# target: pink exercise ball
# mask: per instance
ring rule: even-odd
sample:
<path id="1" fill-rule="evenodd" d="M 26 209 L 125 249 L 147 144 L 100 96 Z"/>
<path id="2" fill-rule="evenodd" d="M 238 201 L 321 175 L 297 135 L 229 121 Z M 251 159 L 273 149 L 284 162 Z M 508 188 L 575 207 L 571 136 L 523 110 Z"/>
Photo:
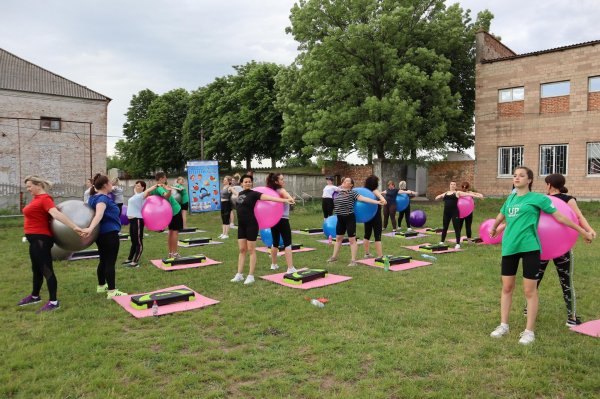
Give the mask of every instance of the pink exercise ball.
<path id="1" fill-rule="evenodd" d="M 153 231 L 162 231 L 168 226 L 172 218 L 172 209 L 168 201 L 163 198 L 162 196 L 152 195 L 147 197 L 142 207 L 142 216 L 144 221 L 144 225 L 149 229 Z"/>
<path id="2" fill-rule="evenodd" d="M 459 211 L 459 218 L 464 218 L 468 216 L 473 212 L 474 208 L 474 202 L 472 197 L 468 196 L 461 196 L 458 200 L 457 206 Z"/>
<path id="3" fill-rule="evenodd" d="M 550 260 L 559 257 L 566 253 L 575 245 L 579 233 L 575 230 L 558 222 L 551 214 L 541 212 L 537 230 L 541 245 L 541 260 Z M 579 224 L 578 219 L 575 213 L 568 204 L 556 197 L 548 196 L 558 211 L 567 217 L 576 224 Z"/>
<path id="4" fill-rule="evenodd" d="M 283 203 L 259 200 L 254 207 L 254 213 L 260 229 L 265 229 L 270 228 L 277 224 L 283 214 Z M 253 190 L 261 193 L 275 197 L 280 197 L 278 193 L 270 188 L 262 186 L 260 187 L 253 188 Z"/>
<path id="5" fill-rule="evenodd" d="M 501 243 L 503 234 L 503 230 L 504 225 L 500 225 L 497 229 L 497 236 L 492 238 L 490 235 L 490 231 L 495 222 L 495 219 L 488 219 L 480 224 L 479 229 L 479 236 L 484 243 L 490 245 Z"/>

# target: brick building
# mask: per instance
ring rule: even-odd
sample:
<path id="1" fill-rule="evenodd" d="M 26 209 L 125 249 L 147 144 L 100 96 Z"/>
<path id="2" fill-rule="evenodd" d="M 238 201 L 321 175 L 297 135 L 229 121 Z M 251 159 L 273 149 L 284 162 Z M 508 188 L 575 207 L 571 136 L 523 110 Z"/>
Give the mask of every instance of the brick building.
<path id="1" fill-rule="evenodd" d="M 600 198 L 600 119 L 600 40 L 518 55 L 486 32 L 480 31 L 477 35 L 476 52 L 475 165 L 475 187 L 486 195 L 505 196 L 512 187 L 512 172 L 514 167 L 521 164 L 528 166 L 535 172 L 534 191 L 545 190 L 544 176 L 553 173 L 565 174 L 571 192 L 579 198 Z"/>
<path id="2" fill-rule="evenodd" d="M 111 99 L 20 58 L 0 48 L 0 184 L 19 185 L 28 174 L 36 174 L 47 178 L 56 183 L 82 184 L 93 172 L 106 170 L 107 128 L 107 107 Z"/>

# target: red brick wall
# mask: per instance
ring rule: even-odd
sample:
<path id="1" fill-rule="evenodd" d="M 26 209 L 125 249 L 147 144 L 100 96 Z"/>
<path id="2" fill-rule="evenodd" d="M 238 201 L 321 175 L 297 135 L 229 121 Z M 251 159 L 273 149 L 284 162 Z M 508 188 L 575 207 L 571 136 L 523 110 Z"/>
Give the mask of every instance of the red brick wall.
<path id="1" fill-rule="evenodd" d="M 373 165 L 351 165 L 343 161 L 332 161 L 323 166 L 322 171 L 325 176 L 339 176 L 340 178 L 351 177 L 355 182 L 355 187 L 362 187 L 367 177 L 373 174 Z M 335 184 L 342 183 L 339 181 L 335 182 Z"/>
<path id="2" fill-rule="evenodd" d="M 600 92 L 593 92 L 588 94 L 588 111 L 599 110 L 600 110 Z"/>
<path id="3" fill-rule="evenodd" d="M 524 101 L 514 101 L 510 102 L 498 103 L 498 117 L 511 117 L 522 116 L 524 112 Z"/>
<path id="4" fill-rule="evenodd" d="M 545 98 L 540 98 L 540 113 L 544 114 L 547 113 L 560 113 L 569 112 L 570 96 L 561 96 Z"/>
<path id="5" fill-rule="evenodd" d="M 465 181 L 471 183 L 471 190 L 478 190 L 474 185 L 474 161 L 445 161 L 442 162 L 431 164 L 428 169 L 427 186 L 427 197 L 431 199 L 440 194 L 448 190 L 451 181 L 456 181 L 458 185 Z"/>

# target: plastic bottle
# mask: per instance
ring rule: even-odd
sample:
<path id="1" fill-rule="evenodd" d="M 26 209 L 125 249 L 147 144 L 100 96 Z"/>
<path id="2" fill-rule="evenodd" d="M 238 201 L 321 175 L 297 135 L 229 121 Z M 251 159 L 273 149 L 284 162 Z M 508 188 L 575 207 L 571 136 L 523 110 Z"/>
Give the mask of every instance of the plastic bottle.
<path id="1" fill-rule="evenodd" d="M 159 308 L 156 300 L 155 300 L 152 307 L 152 315 L 156 317 L 157 315 L 158 317 L 158 312 Z"/>
<path id="2" fill-rule="evenodd" d="M 421 257 L 429 261 L 434 262 L 438 259 L 434 256 L 426 254 L 421 254 Z"/>
<path id="3" fill-rule="evenodd" d="M 310 303 L 315 306 L 319 308 L 324 308 L 325 304 L 314 298 L 310 300 Z"/>
<path id="4" fill-rule="evenodd" d="M 385 255 L 383 258 L 384 264 L 384 271 L 388 272 L 389 271 L 390 263 L 389 259 L 389 255 Z"/>

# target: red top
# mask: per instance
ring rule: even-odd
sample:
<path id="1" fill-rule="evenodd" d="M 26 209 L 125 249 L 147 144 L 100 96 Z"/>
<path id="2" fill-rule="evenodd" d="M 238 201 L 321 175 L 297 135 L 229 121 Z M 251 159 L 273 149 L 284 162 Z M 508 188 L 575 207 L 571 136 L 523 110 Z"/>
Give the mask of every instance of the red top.
<path id="1" fill-rule="evenodd" d="M 39 195 L 35 195 L 32 200 L 27 206 L 23 208 L 24 220 L 24 228 L 25 234 L 39 234 L 53 236 L 50 227 L 51 215 L 47 212 L 55 206 L 54 202 L 51 196 L 47 194 L 41 194 Z"/>

